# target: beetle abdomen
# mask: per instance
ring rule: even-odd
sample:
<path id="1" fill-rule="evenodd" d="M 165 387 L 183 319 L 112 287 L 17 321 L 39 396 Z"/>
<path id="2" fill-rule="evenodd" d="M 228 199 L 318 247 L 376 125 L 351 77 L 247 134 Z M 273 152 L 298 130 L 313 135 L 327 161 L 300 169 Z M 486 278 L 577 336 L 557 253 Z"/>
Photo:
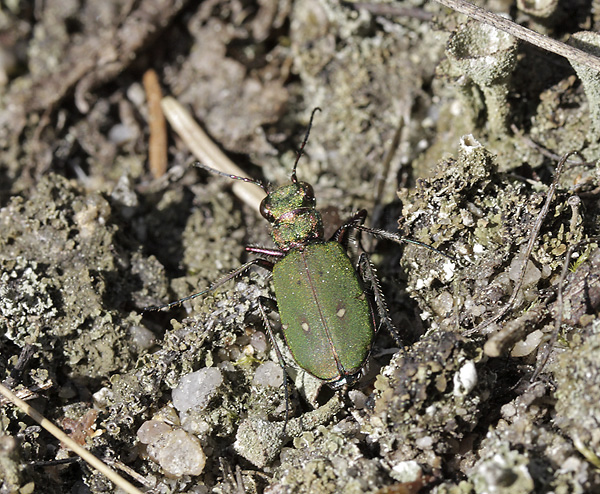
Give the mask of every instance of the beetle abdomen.
<path id="1" fill-rule="evenodd" d="M 374 333 L 373 314 L 355 270 L 342 245 L 335 241 L 310 243 L 303 248 L 290 251 L 284 258 L 276 263 L 273 270 L 273 283 L 285 338 L 295 360 L 304 369 L 316 377 L 332 383 L 341 382 L 360 371 L 369 353 Z"/>

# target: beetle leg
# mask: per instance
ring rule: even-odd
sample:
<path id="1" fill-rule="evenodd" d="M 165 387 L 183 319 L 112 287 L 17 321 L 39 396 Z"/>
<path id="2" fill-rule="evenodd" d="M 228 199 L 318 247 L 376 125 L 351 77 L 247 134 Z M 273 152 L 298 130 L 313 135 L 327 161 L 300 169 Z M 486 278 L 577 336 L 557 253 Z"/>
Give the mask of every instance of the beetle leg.
<path id="1" fill-rule="evenodd" d="M 142 312 L 165 310 L 172 308 L 174 306 L 179 305 L 186 301 L 191 300 L 207 293 L 213 291 L 227 282 L 241 274 L 252 266 L 254 265 L 258 265 L 270 271 L 271 271 L 274 264 L 264 259 L 257 258 L 247 262 L 230 273 L 220 278 L 214 282 L 207 288 L 204 290 L 178 300 L 164 305 L 152 306 L 144 308 Z"/>
<path id="2" fill-rule="evenodd" d="M 351 237 L 349 231 L 356 230 L 358 226 L 362 226 L 367 216 L 367 212 L 364 208 L 356 213 L 348 220 L 341 226 L 340 226 L 330 239 L 338 242 L 346 249 L 347 249 Z"/>
<path id="3" fill-rule="evenodd" d="M 339 228 L 330 239 L 339 242 L 347 250 L 351 235 L 348 233 L 352 230 L 355 230 L 367 233 L 375 237 L 392 241 L 399 244 L 408 243 L 422 247 L 437 253 L 445 257 L 454 262 L 456 262 L 455 258 L 425 243 L 407 238 L 399 234 L 380 229 L 372 228 L 364 226 L 364 222 L 367 216 L 367 211 L 363 209 L 359 211 L 355 214 Z"/>
<path id="4" fill-rule="evenodd" d="M 283 356 L 275 339 L 272 327 L 267 315 L 267 311 L 266 307 L 269 307 L 273 311 L 277 311 L 276 301 L 268 297 L 259 296 L 259 310 L 273 347 L 277 356 L 278 360 L 283 372 L 283 384 L 286 410 L 285 408 L 285 419 L 282 431 L 282 436 L 285 436 L 286 428 L 289 421 L 289 396 L 287 382 L 287 373 Z"/>
<path id="5" fill-rule="evenodd" d="M 251 252 L 257 254 L 266 256 L 274 258 L 280 258 L 285 257 L 286 253 L 282 251 L 273 249 L 264 248 L 262 247 L 246 246 L 245 249 L 247 252 Z"/>
<path id="6" fill-rule="evenodd" d="M 380 319 L 380 323 L 384 325 L 393 337 L 397 344 L 403 347 L 398 330 L 394 325 L 390 317 L 382 290 L 374 267 L 366 254 L 362 253 L 359 258 L 357 265 L 357 269 L 364 283 L 371 289 Z"/>
<path id="7" fill-rule="evenodd" d="M 377 238 L 385 239 L 399 244 L 408 243 L 422 247 L 437 253 L 445 257 L 454 262 L 457 262 L 455 258 L 425 243 L 407 238 L 398 234 L 384 230 L 367 227 L 359 223 L 352 225 L 352 228 L 360 231 L 365 232 Z"/>

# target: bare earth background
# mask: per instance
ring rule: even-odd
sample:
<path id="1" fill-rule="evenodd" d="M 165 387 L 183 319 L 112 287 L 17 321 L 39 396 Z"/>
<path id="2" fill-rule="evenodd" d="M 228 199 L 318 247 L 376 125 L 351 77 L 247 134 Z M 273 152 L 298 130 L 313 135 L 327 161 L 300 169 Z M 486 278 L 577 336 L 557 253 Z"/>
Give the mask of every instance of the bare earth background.
<path id="1" fill-rule="evenodd" d="M 38 390 L 32 404 L 106 462 L 134 470 L 150 492 L 237 493 L 404 492 L 467 493 L 600 492 L 600 326 L 598 322 L 600 253 L 594 242 L 578 247 L 564 284 L 564 304 L 557 303 L 558 286 L 567 248 L 599 233 L 599 102 L 588 94 L 568 61 L 521 43 L 495 78 L 480 83 L 446 51 L 451 33 L 466 20 L 437 4 L 415 0 L 392 5 L 396 12 L 372 11 L 328 0 L 192 1 L 145 0 L 121 1 L 50 0 L 45 2 L 5 2 L 0 11 L 0 373 L 17 391 Z M 378 335 L 367 377 L 355 390 L 336 396 L 293 369 L 291 438 L 280 437 L 285 405 L 276 365 L 257 310 L 258 295 L 271 293 L 263 272 L 251 272 L 178 310 L 141 314 L 144 307 L 172 301 L 205 287 L 246 260 L 244 245 L 271 245 L 266 222 L 232 195 L 229 182 L 189 166 L 195 159 L 174 131 L 168 130 L 168 173 L 155 179 L 148 170 L 148 105 L 142 77 L 149 68 L 156 72 L 164 93 L 177 99 L 248 176 L 279 184 L 287 181 L 312 108 L 320 107 L 297 176 L 313 185 L 331 232 L 357 209 L 369 209 L 371 226 L 400 232 L 453 256 L 456 263 L 422 248 L 362 239 L 377 268 L 392 317 L 406 345 L 400 350 L 384 331 Z M 70 454 L 11 404 L 0 408 L 0 493 L 112 493 L 112 484 L 82 463 L 44 464 Z M 559 40 L 581 30 L 600 30 L 600 7 L 586 0 L 563 2 L 548 17 L 532 16 L 505 0 L 478 3 Z M 484 331 L 471 331 L 497 313 L 510 298 L 524 262 L 522 257 L 561 154 L 579 150 L 586 164 L 568 163 L 529 262 L 514 308 Z M 208 367 L 219 368 L 222 379 L 204 405 L 183 415 L 171 407 L 171 393 L 184 375 Z M 182 433 L 188 446 L 142 445 L 136 432 L 150 418 Z M 493 36 L 473 37 L 464 49 L 492 64 L 496 55 Z M 529 381 L 547 348 L 559 311 L 564 324 L 545 367 L 534 382 Z M 201 474 L 192 476 L 186 465 L 203 452 L 207 462 Z M 30 349 L 30 359 L 17 361 L 24 348 Z"/>

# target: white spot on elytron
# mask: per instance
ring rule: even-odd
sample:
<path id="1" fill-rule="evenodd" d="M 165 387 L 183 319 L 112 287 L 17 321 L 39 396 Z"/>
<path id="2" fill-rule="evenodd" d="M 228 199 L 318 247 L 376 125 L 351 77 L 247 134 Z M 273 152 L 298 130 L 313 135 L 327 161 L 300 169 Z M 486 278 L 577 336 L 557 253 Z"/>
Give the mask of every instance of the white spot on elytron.
<path id="1" fill-rule="evenodd" d="M 344 308 L 340 308 L 336 313 L 336 315 L 340 318 L 344 317 L 345 313 L 346 313 L 346 309 Z"/>
<path id="2" fill-rule="evenodd" d="M 306 332 L 310 331 L 309 330 L 309 325 L 305 322 L 304 321 L 301 325 L 302 329 Z"/>

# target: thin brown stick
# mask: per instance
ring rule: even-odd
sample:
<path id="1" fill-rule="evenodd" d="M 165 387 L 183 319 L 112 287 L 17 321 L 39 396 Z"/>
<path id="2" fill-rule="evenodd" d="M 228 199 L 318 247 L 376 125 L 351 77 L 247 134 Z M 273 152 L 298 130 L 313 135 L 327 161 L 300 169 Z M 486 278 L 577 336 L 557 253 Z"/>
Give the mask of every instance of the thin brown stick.
<path id="1" fill-rule="evenodd" d="M 509 34 L 534 45 L 544 50 L 549 51 L 564 57 L 570 61 L 578 63 L 600 72 L 600 58 L 594 56 L 584 51 L 543 35 L 519 25 L 510 20 L 493 13 L 487 11 L 464 0 L 434 0 L 438 3 L 478 21 L 492 26 Z"/>
<path id="2" fill-rule="evenodd" d="M 165 119 L 161 105 L 162 96 L 162 92 L 157 74 L 153 69 L 148 69 L 143 76 L 143 84 L 146 94 L 148 106 L 148 124 L 150 133 L 149 140 L 149 168 L 151 173 L 154 178 L 158 178 L 165 174 L 167 167 L 167 132 Z"/>
<path id="3" fill-rule="evenodd" d="M 35 347 L 32 345 L 26 345 L 21 351 L 17 362 L 13 368 L 11 372 L 9 377 L 2 383 L 10 389 L 16 386 L 20 381 L 23 373 L 29 361 L 35 353 Z"/>

